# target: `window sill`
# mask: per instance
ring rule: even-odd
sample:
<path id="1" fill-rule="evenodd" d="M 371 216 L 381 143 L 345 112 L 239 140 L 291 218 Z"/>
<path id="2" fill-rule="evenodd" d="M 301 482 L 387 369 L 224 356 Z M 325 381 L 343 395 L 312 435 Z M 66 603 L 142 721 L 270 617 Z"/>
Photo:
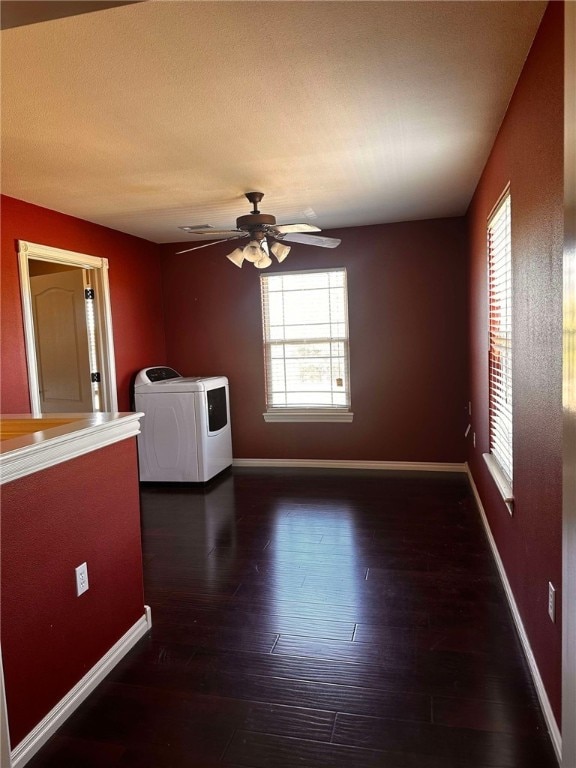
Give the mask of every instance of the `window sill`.
<path id="1" fill-rule="evenodd" d="M 325 409 L 326 410 L 315 410 L 311 409 L 301 410 L 296 410 L 285 409 L 263 413 L 264 420 L 267 422 L 352 422 L 353 418 L 353 413 L 349 411 Z"/>
<path id="2" fill-rule="evenodd" d="M 489 471 L 494 480 L 499 492 L 509 511 L 511 516 L 513 512 L 513 505 L 514 499 L 512 487 L 497 461 L 491 453 L 484 453 L 483 456 Z"/>

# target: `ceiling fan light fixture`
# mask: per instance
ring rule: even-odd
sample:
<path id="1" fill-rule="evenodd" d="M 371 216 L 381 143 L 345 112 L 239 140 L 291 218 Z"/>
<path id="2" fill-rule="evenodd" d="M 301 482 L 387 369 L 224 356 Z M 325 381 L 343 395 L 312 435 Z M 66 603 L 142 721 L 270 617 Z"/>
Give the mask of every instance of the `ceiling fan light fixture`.
<path id="1" fill-rule="evenodd" d="M 233 252 L 227 255 L 227 258 L 234 264 L 241 269 L 245 257 L 243 249 L 237 247 Z"/>
<path id="2" fill-rule="evenodd" d="M 264 269 L 268 267 L 272 264 L 272 260 L 265 252 L 262 257 L 254 263 L 254 266 L 259 269 Z"/>
<path id="3" fill-rule="evenodd" d="M 291 249 L 291 247 L 279 242 L 274 242 L 270 249 L 276 258 L 280 264 L 288 255 Z"/>
<path id="4" fill-rule="evenodd" d="M 260 242 L 256 240 L 252 240 L 248 245 L 244 247 L 243 252 L 244 258 L 251 263 L 255 263 L 266 255 L 264 251 Z"/>

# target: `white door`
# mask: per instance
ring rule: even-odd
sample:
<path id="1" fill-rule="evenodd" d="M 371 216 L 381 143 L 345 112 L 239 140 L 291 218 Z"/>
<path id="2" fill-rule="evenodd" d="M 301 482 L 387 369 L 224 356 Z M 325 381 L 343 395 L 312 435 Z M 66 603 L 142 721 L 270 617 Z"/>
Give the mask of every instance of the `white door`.
<path id="1" fill-rule="evenodd" d="M 84 285 L 83 269 L 73 269 L 66 271 L 36 276 L 30 278 L 39 383 L 41 410 L 46 413 L 63 412 L 93 412 L 93 402 Z"/>

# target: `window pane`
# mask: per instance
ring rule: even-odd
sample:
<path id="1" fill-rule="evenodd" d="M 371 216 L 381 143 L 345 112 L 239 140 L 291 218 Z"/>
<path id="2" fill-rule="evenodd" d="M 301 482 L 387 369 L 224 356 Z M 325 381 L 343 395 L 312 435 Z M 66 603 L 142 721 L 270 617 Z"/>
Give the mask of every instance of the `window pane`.
<path id="1" fill-rule="evenodd" d="M 490 450 L 511 482 L 513 474 L 512 437 L 512 274 L 511 247 L 511 207 L 510 196 L 508 192 L 488 222 L 489 345 L 489 410 Z"/>
<path id="2" fill-rule="evenodd" d="M 283 306 L 283 297 L 281 293 L 277 293 L 269 295 L 269 317 L 271 325 L 281 325 L 284 323 Z"/>
<path id="3" fill-rule="evenodd" d="M 324 271 L 265 275 L 261 276 L 264 343 L 265 341 L 267 407 L 331 407 L 348 408 L 350 403 L 348 363 L 346 281 L 345 269 Z"/>
<path id="4" fill-rule="evenodd" d="M 285 356 L 291 358 L 330 357 L 331 355 L 330 342 L 317 342 L 315 343 L 290 344 L 282 345 Z"/>
<path id="5" fill-rule="evenodd" d="M 305 340 L 309 339 L 330 338 L 330 325 L 325 323 L 326 324 L 285 326 L 283 334 L 284 339 L 289 340 Z"/>
<path id="6" fill-rule="evenodd" d="M 329 292 L 325 290 L 309 290 L 307 291 L 296 291 L 284 294 L 284 322 L 287 325 L 302 324 L 313 324 L 330 317 L 330 311 Z"/>

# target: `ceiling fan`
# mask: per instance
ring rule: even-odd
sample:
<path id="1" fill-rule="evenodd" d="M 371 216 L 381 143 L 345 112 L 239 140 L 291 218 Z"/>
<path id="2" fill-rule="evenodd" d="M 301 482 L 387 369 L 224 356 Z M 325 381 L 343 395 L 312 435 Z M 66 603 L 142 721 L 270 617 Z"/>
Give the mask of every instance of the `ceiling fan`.
<path id="1" fill-rule="evenodd" d="M 257 207 L 265 194 L 261 192 L 249 192 L 244 195 L 253 206 L 252 213 L 237 218 L 235 229 L 221 231 L 209 228 L 180 227 L 188 232 L 208 238 L 216 236 L 230 235 L 221 239 L 176 252 L 180 254 L 210 246 L 220 242 L 249 238 L 249 243 L 243 248 L 237 248 L 226 257 L 239 267 L 246 261 L 253 263 L 256 268 L 263 269 L 273 264 L 270 254 L 274 255 L 278 262 L 282 262 L 288 255 L 291 249 L 283 241 L 296 242 L 328 248 L 335 248 L 341 243 L 340 239 L 330 237 L 311 235 L 307 233 L 321 231 L 319 227 L 306 223 L 298 223 L 278 225 L 274 216 L 261 213 Z"/>

